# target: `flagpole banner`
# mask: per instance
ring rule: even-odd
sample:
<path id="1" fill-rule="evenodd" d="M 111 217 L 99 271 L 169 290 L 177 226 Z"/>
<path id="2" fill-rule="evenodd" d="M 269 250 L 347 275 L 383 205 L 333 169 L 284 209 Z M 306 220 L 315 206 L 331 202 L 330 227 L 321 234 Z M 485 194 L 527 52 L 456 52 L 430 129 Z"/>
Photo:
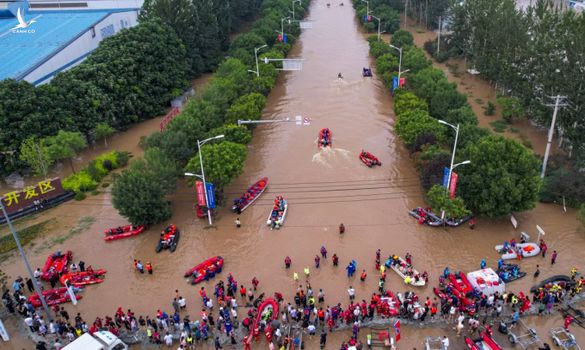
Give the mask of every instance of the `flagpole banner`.
<path id="1" fill-rule="evenodd" d="M 394 329 L 396 334 L 395 337 L 397 343 L 400 339 L 400 320 L 397 320 L 394 324 Z"/>
<path id="2" fill-rule="evenodd" d="M 443 173 L 443 181 L 442 186 L 446 188 L 447 188 L 449 175 L 449 168 L 447 167 L 445 167 Z"/>
<path id="3" fill-rule="evenodd" d="M 457 184 L 458 176 L 455 172 L 452 172 L 451 175 L 451 179 L 449 191 L 450 193 L 450 198 L 453 199 L 455 198 L 456 188 Z"/>
<path id="4" fill-rule="evenodd" d="M 204 191 L 203 182 L 201 181 L 196 181 L 195 184 L 196 191 L 198 203 L 199 206 L 206 206 L 205 189 Z"/>

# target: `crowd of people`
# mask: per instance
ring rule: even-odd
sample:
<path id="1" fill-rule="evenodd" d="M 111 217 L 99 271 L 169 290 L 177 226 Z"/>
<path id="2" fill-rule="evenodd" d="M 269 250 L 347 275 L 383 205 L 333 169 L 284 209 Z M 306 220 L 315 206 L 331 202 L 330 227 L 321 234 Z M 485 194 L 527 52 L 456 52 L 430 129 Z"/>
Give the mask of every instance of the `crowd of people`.
<path id="1" fill-rule="evenodd" d="M 98 317 L 92 321 L 86 321 L 79 313 L 72 319 L 63 306 L 53 306 L 55 320 L 48 320 L 27 301 L 25 286 L 31 294 L 34 289 L 31 281 L 20 278 L 13 283 L 13 291 L 5 290 L 2 296 L 3 302 L 8 312 L 20 314 L 27 328 L 41 337 L 36 349 L 58 349 L 65 343 L 72 341 L 84 333 L 93 333 L 99 330 L 106 330 L 116 335 L 123 333 L 135 334 L 141 330 L 150 343 L 177 346 L 179 350 L 192 349 L 199 343 L 209 341 L 215 344 L 216 349 L 221 349 L 224 343 L 240 344 L 249 333 L 256 340 L 264 334 L 271 349 L 281 349 L 299 339 L 286 331 L 290 329 L 300 329 L 310 336 L 318 334 L 321 346 L 325 347 L 328 333 L 340 328 L 352 330 L 352 339 L 342 344 L 341 350 L 351 346 L 360 347 L 359 332 L 368 321 L 396 317 L 414 322 L 431 322 L 440 321 L 454 324 L 458 335 L 462 334 L 467 325 L 469 335 L 485 331 L 491 334 L 491 326 L 495 320 L 501 320 L 505 309 L 510 322 L 514 323 L 535 304 L 539 314 L 550 314 L 554 305 L 581 292 L 585 279 L 577 277 L 579 272 L 574 268 L 571 272 L 572 281 L 546 285 L 538 289 L 531 300 L 528 294 L 509 292 L 487 296 L 477 293 L 461 298 L 450 293 L 452 287 L 443 276 L 436 296 L 423 299 L 416 293 L 411 291 L 394 293 L 385 288 L 386 271 L 380 261 L 381 251 L 377 250 L 375 261 L 376 270 L 380 272 L 378 289 L 366 298 L 362 297 L 358 299 L 354 287 L 348 286 L 348 302 L 327 302 L 323 289 L 312 287 L 308 266 L 305 271 L 305 282 L 299 282 L 292 300 L 285 300 L 282 293 L 278 291 L 269 296 L 278 302 L 279 315 L 274 315 L 270 307 L 260 315 L 258 308 L 267 297 L 264 292 L 259 292 L 260 281 L 253 276 L 248 288 L 237 282 L 231 273 L 227 274 L 226 281 L 220 280 L 209 294 L 204 285 L 198 290 L 202 306 L 197 318 L 192 318 L 194 308 L 187 310 L 186 299 L 176 290 L 171 302 L 170 312 L 158 309 L 153 317 L 136 316 L 132 310 L 119 307 L 113 316 Z M 327 259 L 328 251 L 323 245 L 314 259 L 317 269 L 321 259 Z M 347 273 L 350 278 L 357 268 L 357 262 L 353 259 L 347 266 Z M 288 256 L 283 260 L 287 269 L 291 267 L 292 259 Z M 412 255 L 407 253 L 405 261 L 408 266 L 412 267 Z M 398 263 L 395 255 L 391 255 L 388 260 L 392 263 Z M 359 280 L 364 281 L 367 275 L 364 268 Z M 567 330 L 573 319 L 569 319 L 565 324 Z M 241 305 L 249 308 L 243 312 Z"/>

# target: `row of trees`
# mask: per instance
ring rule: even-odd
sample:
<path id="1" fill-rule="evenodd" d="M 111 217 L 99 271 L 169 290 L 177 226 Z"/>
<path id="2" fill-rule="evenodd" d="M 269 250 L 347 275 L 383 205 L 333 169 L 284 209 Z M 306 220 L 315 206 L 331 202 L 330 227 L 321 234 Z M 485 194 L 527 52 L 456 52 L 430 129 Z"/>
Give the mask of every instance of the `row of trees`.
<path id="1" fill-rule="evenodd" d="M 539 176 L 539 161 L 527 148 L 515 141 L 491 134 L 488 130 L 479 128 L 477 118 L 467 103 L 466 96 L 458 92 L 454 83 L 450 83 L 442 71 L 433 67 L 430 61 L 425 58 L 423 51 L 413 45 L 412 36 L 400 30 L 392 38 L 392 44 L 403 48 L 402 70 L 411 69 L 407 76 L 407 89 L 398 89 L 395 94 L 394 105 L 396 119 L 394 128 L 413 154 L 420 172 L 423 187 L 428 193 L 429 203 L 446 210 L 448 216 L 461 217 L 468 213 L 466 206 L 476 214 L 494 217 L 506 215 L 513 211 L 520 211 L 532 208 L 536 202 L 541 183 Z M 368 39 L 370 43 L 370 52 L 376 59 L 376 71 L 390 89 L 392 79 L 398 72 L 398 52 L 373 36 Z M 457 169 L 459 176 L 457 192 L 461 198 L 449 199 L 441 185 L 444 168 L 450 166 L 451 150 L 455 132 L 437 121 L 442 120 L 460 127 L 456 161 L 471 160 L 470 164 Z"/>
<path id="2" fill-rule="evenodd" d="M 0 122 L 3 126 L 0 130 L 0 167 L 4 173 L 25 168 L 18 155 L 22 142 L 32 137 L 39 139 L 57 134 L 59 130 L 81 132 L 90 141 L 101 140 L 103 131 L 123 130 L 134 123 L 163 114 L 172 99 L 180 94 L 188 87 L 190 79 L 216 67 L 229 47 L 229 35 L 257 13 L 262 1 L 258 0 L 240 0 L 220 1 L 146 0 L 138 26 L 125 30 L 101 42 L 99 47 L 80 65 L 58 75 L 48 84 L 37 87 L 23 81 L 8 80 L 0 81 Z"/>
<path id="3" fill-rule="evenodd" d="M 562 110 L 557 125 L 566 141 L 565 146 L 581 167 L 585 164 L 585 119 L 582 108 L 585 103 L 585 87 L 581 78 L 585 69 L 585 44 L 582 39 L 585 34 L 585 17 L 571 10 L 561 9 L 551 0 L 536 0 L 534 5 L 523 10 L 517 9 L 514 0 L 496 0 L 492 1 L 470 0 L 453 5 L 453 18 L 446 44 L 453 48 L 454 53 L 464 56 L 481 75 L 495 84 L 503 94 L 514 96 L 520 102 L 529 118 L 542 125 L 548 126 L 552 115 L 551 109 L 545 105 L 552 102 L 549 96 L 560 95 L 569 97 L 570 106 Z"/>
<path id="4" fill-rule="evenodd" d="M 88 139 L 94 140 L 115 129 L 124 129 L 136 122 L 162 114 L 172 98 L 179 95 L 188 85 L 188 70 L 185 47 L 173 30 L 159 20 L 147 20 L 135 27 L 127 29 L 102 41 L 97 49 L 81 64 L 65 72 L 59 74 L 48 84 L 36 87 L 24 81 L 6 80 L 0 82 L 0 125 L 0 166 L 4 172 L 22 169 L 24 164 L 20 162 L 19 151 L 23 142 L 30 138 L 39 139 L 55 135 L 61 130 L 71 132 L 80 132 Z"/>
<path id="5" fill-rule="evenodd" d="M 178 177 L 185 171 L 200 173 L 200 167 L 197 141 L 224 133 L 224 139 L 203 145 L 201 149 L 207 181 L 213 183 L 219 192 L 237 176 L 241 174 L 247 154 L 246 144 L 251 141 L 251 131 L 248 127 L 236 125 L 238 119 L 259 119 L 266 102 L 266 96 L 275 84 L 278 73 L 275 64 L 259 64 L 260 75 L 251 74 L 248 70 L 255 67 L 254 49 L 263 45 L 269 46 L 259 57 L 281 58 L 286 56 L 296 38 L 301 32 L 297 21 L 285 24 L 285 32 L 288 37 L 287 43 L 279 42 L 275 30 L 280 28 L 281 18 L 288 16 L 291 3 L 287 0 L 266 0 L 263 4 L 260 18 L 253 24 L 249 32 L 238 36 L 230 45 L 229 56 L 218 67 L 213 77 L 205 88 L 187 103 L 182 112 L 174 118 L 163 132 L 156 132 L 143 140 L 142 145 L 146 152 L 144 159 L 134 163 L 117 178 L 112 188 L 113 206 L 134 224 L 154 224 L 168 219 L 171 215 L 170 204 L 166 200 L 166 196 L 174 191 Z M 300 7 L 297 3 L 295 11 L 300 17 L 308 6 L 308 0 L 303 0 Z"/>
<path id="6" fill-rule="evenodd" d="M 397 30 L 398 30 L 400 25 L 400 13 L 394 8 L 400 8 L 402 6 L 400 1 L 392 0 L 390 2 L 382 0 L 370 0 L 368 3 L 360 0 L 353 0 L 353 6 L 356 10 L 356 14 L 362 23 L 366 31 L 371 32 L 377 32 L 378 26 L 377 20 L 372 17 L 368 17 L 367 15 L 372 15 L 380 18 L 380 31 L 392 34 Z M 370 13 L 366 13 L 369 9 Z"/>

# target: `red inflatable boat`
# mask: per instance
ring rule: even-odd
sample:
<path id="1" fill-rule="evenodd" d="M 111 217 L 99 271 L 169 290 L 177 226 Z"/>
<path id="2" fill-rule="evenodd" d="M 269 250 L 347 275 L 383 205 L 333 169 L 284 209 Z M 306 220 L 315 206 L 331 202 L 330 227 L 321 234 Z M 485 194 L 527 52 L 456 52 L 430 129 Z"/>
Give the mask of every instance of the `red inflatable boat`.
<path id="1" fill-rule="evenodd" d="M 50 280 L 53 275 L 56 274 L 59 276 L 67 271 L 68 265 L 70 261 L 72 261 L 72 251 L 68 251 L 64 254 L 59 252 L 49 255 L 44 266 L 42 270 L 42 274 L 41 278 L 46 281 Z"/>
<path id="2" fill-rule="evenodd" d="M 469 337 L 465 337 L 465 342 L 467 346 L 470 350 L 502 350 L 501 346 L 494 341 L 486 332 L 482 332 L 479 338 L 475 340 Z"/>
<path id="3" fill-rule="evenodd" d="M 262 302 L 258 308 L 258 312 L 256 317 L 252 325 L 250 334 L 243 339 L 244 349 L 251 349 L 252 338 L 259 336 L 260 330 L 260 323 L 263 317 L 264 311 L 271 312 L 271 314 L 267 323 L 267 329 L 272 321 L 278 319 L 279 311 L 278 303 L 272 298 L 267 298 Z M 266 334 L 268 339 L 270 331 L 267 330 Z M 272 308 L 272 311 L 268 311 L 268 308 Z"/>
<path id="4" fill-rule="evenodd" d="M 465 294 L 469 292 L 473 291 L 473 288 L 468 280 L 466 276 L 463 272 L 459 272 L 458 274 L 449 274 L 449 279 L 455 288 L 461 292 Z"/>
<path id="5" fill-rule="evenodd" d="M 376 157 L 372 154 L 363 150 L 362 150 L 359 156 L 360 160 L 366 165 L 369 167 L 373 167 L 373 166 L 377 165 L 381 166 L 382 164 L 377 157 Z"/>
<path id="6" fill-rule="evenodd" d="M 102 269 L 94 270 L 89 267 L 86 271 L 80 272 L 72 272 L 63 274 L 60 278 L 60 282 L 65 286 L 65 282 L 68 281 L 72 285 L 78 287 L 86 285 L 93 284 L 101 283 L 104 281 L 103 277 L 107 271 Z"/>
<path id="7" fill-rule="evenodd" d="M 234 200 L 234 203 L 232 207 L 232 211 L 239 214 L 249 207 L 265 190 L 267 186 L 268 182 L 268 178 L 264 177 L 259 180 L 251 186 L 248 189 L 240 198 Z"/>
<path id="8" fill-rule="evenodd" d="M 184 277 L 194 277 L 190 284 L 196 284 L 204 280 L 209 279 L 213 277 L 218 273 L 222 271 L 224 260 L 221 256 L 215 256 L 208 259 L 185 272 Z"/>
<path id="9" fill-rule="evenodd" d="M 72 301 L 65 287 L 61 287 L 56 289 L 44 291 L 42 293 L 45 299 L 48 306 L 59 304 Z M 42 304 L 38 295 L 39 294 L 34 293 L 27 299 L 35 308 L 40 307 Z M 81 299 L 82 296 L 75 295 L 77 299 Z"/>
<path id="10" fill-rule="evenodd" d="M 120 227 L 104 230 L 105 235 L 104 240 L 109 241 L 116 240 L 137 235 L 145 231 L 146 228 L 145 225 L 140 225 L 136 226 L 130 225 L 126 225 Z"/>
<path id="11" fill-rule="evenodd" d="M 318 147 L 328 147 L 326 146 L 332 147 L 332 133 L 330 129 L 328 128 L 324 128 L 320 130 L 319 135 L 318 143 Z"/>

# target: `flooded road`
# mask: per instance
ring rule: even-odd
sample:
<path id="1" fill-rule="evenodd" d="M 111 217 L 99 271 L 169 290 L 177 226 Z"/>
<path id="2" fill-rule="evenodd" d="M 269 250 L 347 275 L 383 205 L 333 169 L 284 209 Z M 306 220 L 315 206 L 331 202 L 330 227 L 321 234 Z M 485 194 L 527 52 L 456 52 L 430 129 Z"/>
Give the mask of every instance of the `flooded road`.
<path id="1" fill-rule="evenodd" d="M 109 193 L 92 196 L 81 202 L 70 202 L 48 212 L 63 223 L 59 234 L 64 234 L 83 216 L 94 216 L 95 222 L 89 229 L 57 245 L 51 237 L 27 250 L 32 266 L 42 266 L 50 250 L 72 250 L 76 261 L 83 259 L 87 265 L 108 270 L 105 283 L 86 288 L 78 306 L 66 305 L 70 313 L 80 312 L 87 321 L 97 316 L 112 315 L 117 307 L 130 308 L 139 315 L 154 315 L 157 309 L 170 310 L 176 288 L 187 300 L 187 314 L 198 319 L 201 305 L 197 287 L 189 286 L 182 277 L 185 270 L 214 255 L 225 257 L 224 271 L 219 277 L 224 279 L 230 271 L 239 283 L 249 287 L 252 277 L 258 277 L 260 291 L 270 295 L 279 290 L 290 301 L 297 285 L 291 275 L 309 265 L 311 271 L 310 282 L 314 290 L 324 289 L 326 304 L 347 303 L 347 290 L 350 285 L 356 289 L 358 300 L 367 299 L 377 288 L 377 274 L 374 267 L 375 251 L 380 247 L 384 260 L 387 255 L 412 253 L 415 268 L 430 273 L 430 285 L 418 290 L 422 296 L 430 296 L 444 267 L 466 271 L 479 269 L 479 261 L 484 257 L 492 267 L 498 258 L 493 246 L 524 231 L 536 238 L 535 225 L 543 226 L 550 251 L 556 249 L 559 253 L 557 264 L 551 267 L 547 260 L 537 257 L 519 263 L 531 276 L 537 263 L 541 265 L 541 277 L 566 273 L 574 265 L 583 270 L 581 250 L 585 245 L 585 234 L 572 209 L 566 214 L 556 205 L 538 205 L 534 210 L 516 215 L 521 226 L 516 231 L 507 220 L 494 221 L 480 220 L 475 231 L 466 228 L 446 229 L 421 226 L 406 214 L 408 210 L 423 203 L 418 175 L 406 149 L 393 133 L 394 118 L 390 94 L 378 78 L 362 78 L 361 68 L 372 65 L 365 36 L 360 30 L 352 7 L 334 4 L 328 9 L 325 1 L 313 1 L 308 19 L 313 21 L 313 28 L 305 30 L 291 53 L 290 58 L 304 58 L 303 71 L 282 74 L 275 89 L 270 94 L 263 118 L 271 120 L 300 115 L 311 119 L 310 126 L 297 126 L 292 123 L 278 123 L 256 127 L 243 174 L 225 191 L 230 201 L 260 177 L 267 176 L 270 182 L 266 193 L 240 216 L 242 227 L 236 230 L 233 223 L 236 217 L 227 207 L 219 210 L 215 228 L 205 229 L 193 212 L 194 191 L 182 182 L 173 198 L 173 221 L 183 232 L 175 253 L 154 251 L 162 225 L 157 225 L 138 237 L 107 243 L 103 242 L 103 229 L 126 223 L 112 207 Z M 404 328 L 399 348 L 422 347 L 422 336 L 448 334 L 454 349 L 463 349 L 462 339 L 455 341 L 453 330 Z M 290 204 L 284 227 L 271 231 L 265 224 L 275 195 L 282 195 Z M 315 269 L 313 259 L 322 245 L 340 257 L 340 267 L 333 267 L 330 261 L 321 261 L 321 269 Z M 316 142 L 319 130 L 325 127 L 332 129 L 333 149 L 319 149 Z M 362 148 L 381 158 L 382 167 L 368 168 L 357 159 Z M 10 276 L 24 275 L 23 264 L 14 256 L 1 266 Z M 369 275 L 364 283 L 358 277 L 347 279 L 344 267 L 353 259 L 357 261 L 358 276 L 363 268 Z M 134 258 L 154 265 L 154 276 L 137 274 L 131 266 Z M 395 291 L 407 290 L 396 273 L 389 271 L 385 288 Z M 527 290 L 534 282 L 532 276 L 510 284 L 511 291 Z M 328 348 L 335 348 L 350 335 L 341 333 L 329 337 Z M 544 331 L 558 320 L 552 318 L 538 324 Z M 283 258 L 288 255 L 292 258 L 292 269 L 284 270 Z M 342 221 L 347 229 L 344 235 L 338 234 L 337 227 Z M 217 279 L 201 284 L 211 291 Z M 577 330 L 578 340 L 585 345 L 585 333 Z M 308 348 L 315 350 L 318 339 L 313 339 Z M 345 79 L 336 79 L 340 71 Z M 268 348 L 263 342 L 258 348 Z"/>

